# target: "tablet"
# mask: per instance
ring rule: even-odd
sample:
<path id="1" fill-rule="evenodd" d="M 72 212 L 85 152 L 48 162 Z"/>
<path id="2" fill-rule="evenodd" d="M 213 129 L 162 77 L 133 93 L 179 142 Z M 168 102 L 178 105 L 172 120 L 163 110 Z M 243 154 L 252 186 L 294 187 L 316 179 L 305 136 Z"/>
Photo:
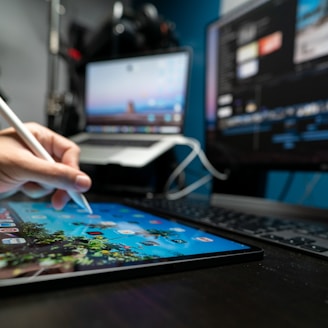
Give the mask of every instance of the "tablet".
<path id="1" fill-rule="evenodd" d="M 198 227 L 149 213 L 118 203 L 91 203 L 93 215 L 72 203 L 68 204 L 63 211 L 55 211 L 49 202 L 20 201 L 18 202 L 0 202 L 0 288 L 12 286 L 38 286 L 50 283 L 70 284 L 127 278 L 148 274 L 155 274 L 251 260 L 261 259 L 263 255 L 262 249 L 222 237 Z"/>

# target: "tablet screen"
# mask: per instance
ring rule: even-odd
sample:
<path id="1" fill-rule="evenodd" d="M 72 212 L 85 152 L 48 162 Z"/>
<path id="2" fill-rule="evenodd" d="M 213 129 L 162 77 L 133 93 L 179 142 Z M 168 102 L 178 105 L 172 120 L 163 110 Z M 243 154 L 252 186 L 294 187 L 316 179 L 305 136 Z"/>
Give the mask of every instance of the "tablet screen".
<path id="1" fill-rule="evenodd" d="M 24 283 L 42 279 L 55 279 L 106 271 L 112 271 L 157 264 L 188 261 L 238 254 L 245 254 L 254 252 L 254 247 L 233 241 L 194 227 L 117 203 L 92 203 L 93 215 L 72 203 L 68 204 L 63 211 L 55 211 L 49 202 L 9 202 L 0 204 L 0 285 Z"/>

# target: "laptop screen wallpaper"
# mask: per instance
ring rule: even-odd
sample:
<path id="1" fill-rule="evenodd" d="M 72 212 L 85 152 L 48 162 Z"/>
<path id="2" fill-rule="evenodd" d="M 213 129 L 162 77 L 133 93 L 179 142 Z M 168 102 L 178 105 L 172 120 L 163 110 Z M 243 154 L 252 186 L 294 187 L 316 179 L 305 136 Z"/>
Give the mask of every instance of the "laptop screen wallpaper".
<path id="1" fill-rule="evenodd" d="M 100 131 L 111 132 L 157 132 L 180 133 L 182 126 L 185 112 L 188 84 L 189 52 L 174 52 L 172 53 L 147 55 L 131 58 L 124 58 L 88 63 L 86 70 L 85 99 L 87 127 L 88 132 Z"/>

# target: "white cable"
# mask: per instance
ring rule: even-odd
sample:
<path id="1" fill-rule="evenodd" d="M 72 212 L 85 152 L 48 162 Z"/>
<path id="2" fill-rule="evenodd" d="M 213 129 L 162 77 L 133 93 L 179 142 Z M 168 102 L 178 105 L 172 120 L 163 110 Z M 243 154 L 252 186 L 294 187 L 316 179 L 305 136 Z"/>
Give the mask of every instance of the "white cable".
<path id="1" fill-rule="evenodd" d="M 197 142 L 189 142 L 188 139 L 184 138 L 180 141 L 184 140 L 185 141 L 178 144 L 185 145 L 191 146 L 192 150 L 188 156 L 175 168 L 169 177 L 164 187 L 164 193 L 166 193 L 170 188 L 170 186 L 173 182 L 179 175 L 192 161 L 199 153 L 200 149 L 200 144 Z"/>
<path id="2" fill-rule="evenodd" d="M 184 145 L 189 146 L 192 150 L 188 156 L 179 164 L 171 174 L 166 183 L 164 187 L 164 193 L 168 199 L 177 199 L 185 196 L 189 193 L 193 191 L 201 186 L 206 183 L 210 181 L 211 175 L 220 180 L 226 180 L 229 176 L 229 172 L 224 173 L 217 171 L 209 161 L 201 148 L 200 144 L 198 140 L 192 138 L 182 137 L 180 140 L 179 145 Z M 205 176 L 193 183 L 189 186 L 177 192 L 169 193 L 170 186 L 181 173 L 192 161 L 197 155 L 201 162 L 210 174 Z"/>
<path id="3" fill-rule="evenodd" d="M 175 200 L 183 197 L 187 195 L 193 191 L 197 189 L 203 185 L 207 183 L 212 180 L 212 175 L 208 174 L 190 185 L 187 187 L 179 191 L 171 193 L 167 193 L 165 197 L 169 200 Z"/>
<path id="4" fill-rule="evenodd" d="M 199 157 L 202 163 L 207 170 L 216 178 L 220 180 L 227 180 L 229 176 L 230 171 L 228 170 L 224 171 L 226 172 L 224 173 L 217 171 L 209 161 L 206 156 L 203 150 L 201 148 L 199 155 Z"/>
<path id="5" fill-rule="evenodd" d="M 227 171 L 224 173 L 220 172 L 214 168 L 214 166 L 210 163 L 205 154 L 203 150 L 201 149 L 199 141 L 195 139 L 191 138 L 186 138 L 189 142 L 189 143 L 197 145 L 198 148 L 199 146 L 199 151 L 197 155 L 198 155 L 200 160 L 206 169 L 215 177 L 220 180 L 227 180 L 229 176 L 229 171 Z"/>
<path id="6" fill-rule="evenodd" d="M 309 198 L 313 191 L 315 187 L 318 183 L 322 177 L 322 174 L 320 173 L 316 173 L 312 178 L 305 188 L 305 192 L 303 194 L 300 198 L 298 202 L 298 204 L 304 204 L 305 201 Z"/>

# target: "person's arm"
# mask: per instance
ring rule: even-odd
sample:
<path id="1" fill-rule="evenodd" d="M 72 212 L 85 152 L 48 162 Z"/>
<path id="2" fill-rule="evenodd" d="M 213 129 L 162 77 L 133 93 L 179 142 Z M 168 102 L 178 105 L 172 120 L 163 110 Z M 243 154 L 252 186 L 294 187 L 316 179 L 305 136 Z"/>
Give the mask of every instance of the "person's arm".
<path id="1" fill-rule="evenodd" d="M 25 145 L 18 136 L 13 128 L 10 128 L 0 131 L 0 194 L 7 196 L 20 191 L 33 198 L 41 197 L 50 194 L 56 189 L 51 198 L 53 206 L 57 209 L 62 209 L 70 198 L 66 191 L 71 190 L 79 192 L 86 192 L 91 186 L 91 178 L 80 170 L 78 164 L 80 151 L 78 146 L 68 139 L 37 123 L 26 123 L 29 129 L 54 159 L 57 163 L 51 163 L 35 156 Z"/>

